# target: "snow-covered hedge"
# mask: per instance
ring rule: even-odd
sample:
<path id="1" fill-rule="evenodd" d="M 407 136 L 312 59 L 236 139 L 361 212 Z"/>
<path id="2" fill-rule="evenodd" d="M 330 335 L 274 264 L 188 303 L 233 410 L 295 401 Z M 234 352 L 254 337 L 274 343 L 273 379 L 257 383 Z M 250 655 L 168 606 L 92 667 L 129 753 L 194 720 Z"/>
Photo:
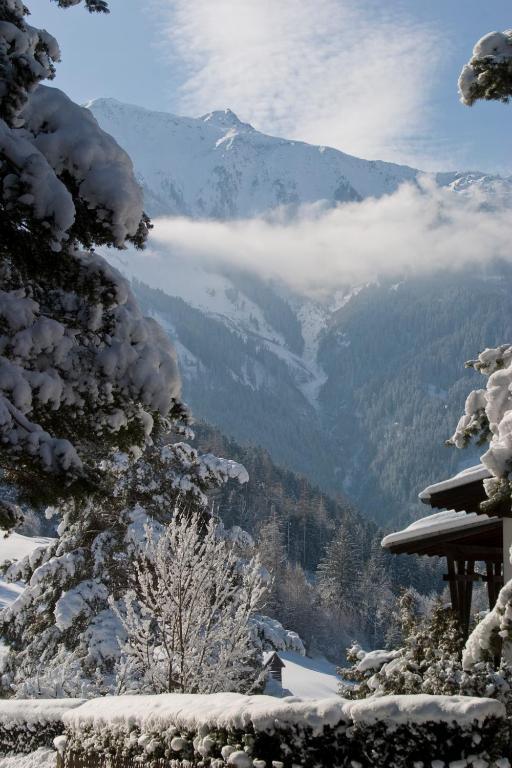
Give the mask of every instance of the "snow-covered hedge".
<path id="1" fill-rule="evenodd" d="M 449 765 L 504 768 L 510 765 L 505 757 L 509 733 L 503 706 L 495 700 L 464 697 L 429 696 L 393 696 L 354 702 L 338 697 L 314 701 L 295 698 L 277 699 L 270 697 L 223 693 L 210 695 L 179 695 L 106 697 L 89 701 L 63 715 L 67 738 L 67 755 L 92 764 L 108 762 L 121 766 L 136 759 L 146 766 L 156 765 L 161 758 L 169 768 L 234 766 L 238 768 L 313 768 L 318 765 L 345 768 L 364 768 L 371 766 L 438 768 Z"/>
<path id="2" fill-rule="evenodd" d="M 25 753 L 51 746 L 55 737 L 65 763 L 89 765 L 115 764 L 121 768 L 139 762 L 145 766 L 161 766 L 164 759 L 167 768 L 224 768 L 280 768 L 330 766 L 334 768 L 411 768 L 454 768 L 510 768 L 506 758 L 509 730 L 502 705 L 495 700 L 464 697 L 430 696 L 392 696 L 350 702 L 339 697 L 315 700 L 221 693 L 209 695 L 178 695 L 105 697 L 84 702 L 77 699 L 45 700 L 0 700 L 0 754 Z"/>
<path id="3" fill-rule="evenodd" d="M 81 699 L 46 700 L 42 699 L 28 700 L 18 700 L 9 699 L 0 701 L 0 754 L 17 753 L 30 753 L 41 747 L 52 747 L 54 738 L 62 734 L 63 730 L 63 714 L 83 703 Z"/>

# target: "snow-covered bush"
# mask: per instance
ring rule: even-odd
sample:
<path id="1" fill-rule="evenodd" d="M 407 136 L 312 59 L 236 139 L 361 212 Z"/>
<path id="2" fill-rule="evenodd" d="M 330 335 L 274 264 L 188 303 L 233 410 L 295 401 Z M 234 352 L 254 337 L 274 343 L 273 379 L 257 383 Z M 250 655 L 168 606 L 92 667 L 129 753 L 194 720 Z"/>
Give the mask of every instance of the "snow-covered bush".
<path id="1" fill-rule="evenodd" d="M 125 279 L 92 249 L 98 244 L 122 248 L 128 242 L 142 248 L 149 226 L 142 207 L 142 192 L 136 181 L 130 159 L 117 143 L 100 129 L 91 112 L 76 105 L 62 92 L 39 84 L 53 77 L 60 50 L 53 36 L 27 24 L 28 9 L 21 0 L 0 0 L 0 440 L 3 470 L 16 488 L 47 494 L 62 494 L 66 487 L 96 489 L 103 484 L 98 462 L 114 449 L 143 445 L 162 418 L 183 416 L 178 401 L 180 387 L 174 350 L 163 331 L 153 321 L 143 318 Z M 104 0 L 85 0 L 90 11 L 107 10 Z M 81 0 L 58 0 L 61 6 L 77 5 Z"/>
<path id="2" fill-rule="evenodd" d="M 391 768 L 480 768 L 491 766 L 498 768 L 509 768 L 510 764 L 507 757 L 510 734 L 508 724 L 503 715 L 503 706 L 498 702 L 494 702 L 496 713 L 501 712 L 496 720 L 489 709 L 490 717 L 482 717 L 470 709 L 477 701 L 490 703 L 488 699 L 473 698 L 423 695 L 409 696 L 389 696 L 356 702 L 351 709 L 351 716 L 361 756 L 358 761 L 364 767 L 384 766 Z"/>
<path id="3" fill-rule="evenodd" d="M 512 30 L 507 30 L 503 32 L 492 32 L 486 35 L 477 42 L 473 50 L 472 58 L 463 68 L 459 78 L 459 90 L 462 102 L 467 105 L 471 105 L 479 99 L 504 101 L 508 102 L 512 94 Z"/>
<path id="4" fill-rule="evenodd" d="M 266 696 L 247 696 L 221 693 L 208 696 L 171 694 L 159 696 L 126 696 L 92 701 L 65 715 L 68 756 L 114 763 L 122 768 L 139 761 L 155 767 L 162 758 L 172 768 L 192 767 L 219 768 L 228 765 L 244 768 L 316 768 L 321 765 L 336 768 L 376 768 L 409 768 L 414 765 L 439 768 L 450 765 L 484 768 L 509 766 L 507 761 L 497 762 L 505 753 L 509 732 L 502 705 L 492 700 L 434 696 L 392 696 L 370 701 L 351 702 L 338 698 L 320 700 L 278 699 Z"/>
<path id="5" fill-rule="evenodd" d="M 431 614 L 427 616 L 417 615 L 414 591 L 407 590 L 399 599 L 398 618 L 403 645 L 397 650 L 377 650 L 366 653 L 357 643 L 350 648 L 347 657 L 353 666 L 340 670 L 341 680 L 341 694 L 350 698 L 364 698 L 370 695 L 427 693 L 445 694 L 460 693 L 454 680 L 455 670 L 460 667 L 460 658 L 462 647 L 462 638 L 456 617 L 439 599 L 434 604 Z"/>
<path id="6" fill-rule="evenodd" d="M 80 705 L 83 702 L 79 699 L 56 700 L 19 701 L 0 701 L 0 754 L 17 753 L 29 753 L 41 747 L 51 747 L 55 738 L 62 734 L 64 728 L 62 718 L 65 712 Z"/>
<path id="7" fill-rule="evenodd" d="M 508 712 L 512 714 L 512 671 L 503 659 L 497 667 L 492 653 L 475 665 L 463 665 L 461 658 L 463 643 L 457 621 L 452 612 L 439 601 L 434 606 L 431 617 L 415 617 L 410 593 L 406 592 L 400 600 L 400 610 L 404 643 L 400 649 L 365 652 L 357 643 L 348 652 L 348 658 L 353 666 L 339 671 L 341 676 L 340 691 L 343 696 L 360 699 L 372 696 L 383 696 L 391 694 L 433 694 L 479 696 L 496 698 L 504 704 Z"/>
<path id="8" fill-rule="evenodd" d="M 272 650 L 279 651 L 291 651 L 306 656 L 306 650 L 300 637 L 296 632 L 287 629 L 277 620 L 271 617 L 260 614 L 254 614 L 249 621 L 254 644 L 258 647 L 261 652 Z"/>
<path id="9" fill-rule="evenodd" d="M 197 512 L 187 515 L 178 510 L 164 530 L 157 532 L 146 526 L 146 545 L 135 561 L 136 578 L 133 588 L 120 600 L 111 599 L 111 605 L 125 632 L 126 639 L 122 646 L 123 653 L 118 665 L 118 689 L 156 693 L 164 692 L 211 693 L 219 691 L 248 691 L 254 689 L 261 677 L 261 657 L 252 635 L 250 620 L 263 601 L 268 579 L 257 556 L 243 561 L 212 519 L 205 524 L 204 517 Z"/>

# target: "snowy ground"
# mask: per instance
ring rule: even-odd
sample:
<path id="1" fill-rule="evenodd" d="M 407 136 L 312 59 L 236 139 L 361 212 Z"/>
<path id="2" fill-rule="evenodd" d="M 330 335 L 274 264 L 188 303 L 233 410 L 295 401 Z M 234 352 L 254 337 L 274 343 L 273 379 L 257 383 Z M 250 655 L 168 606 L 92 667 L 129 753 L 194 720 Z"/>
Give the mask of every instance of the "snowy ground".
<path id="1" fill-rule="evenodd" d="M 29 537 L 16 533 L 7 534 L 0 529 L 0 564 L 6 561 L 16 561 L 30 554 L 37 548 L 51 543 L 52 539 L 44 537 Z M 8 583 L 0 578 L 0 610 L 14 601 L 22 591 L 24 586 L 20 583 Z"/>
<path id="2" fill-rule="evenodd" d="M 26 754 L 13 755 L 4 757 L 0 757 L 0 768 L 55 768 L 57 754 L 54 750 L 47 748 L 40 748 L 34 752 Z"/>
<path id="3" fill-rule="evenodd" d="M 45 537 L 29 537 L 14 533 L 6 535 L 5 531 L 0 529 L 0 564 L 9 561 L 16 561 L 30 554 L 37 548 L 48 544 L 53 540 Z M 23 590 L 25 585 L 21 582 L 15 583 L 10 583 L 0 578 L 0 610 L 11 604 L 20 595 Z M 2 668 L 6 650 L 6 646 L 0 640 L 0 669 Z M 0 760 L 0 768 L 3 768 L 5 757 Z"/>
<path id="4" fill-rule="evenodd" d="M 337 694 L 339 681 L 336 675 L 336 667 L 324 658 L 317 658 L 313 659 L 301 656 L 296 653 L 283 651 L 278 653 L 285 665 L 282 671 L 283 688 L 295 696 L 308 699 L 329 697 Z"/>

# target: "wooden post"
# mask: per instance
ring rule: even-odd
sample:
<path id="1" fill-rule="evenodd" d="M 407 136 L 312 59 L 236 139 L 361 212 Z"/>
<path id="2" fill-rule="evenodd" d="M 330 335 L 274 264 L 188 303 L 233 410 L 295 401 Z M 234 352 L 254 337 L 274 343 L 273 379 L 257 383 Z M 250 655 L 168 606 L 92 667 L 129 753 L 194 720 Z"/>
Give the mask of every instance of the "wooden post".
<path id="1" fill-rule="evenodd" d="M 503 545 L 503 580 L 505 584 L 512 579 L 512 565 L 510 552 L 512 545 L 512 517 L 502 517 Z M 510 664 L 512 664 L 512 640 L 504 640 L 502 648 L 502 658 Z"/>
<path id="2" fill-rule="evenodd" d="M 474 573 L 474 560 L 470 560 L 466 561 L 462 559 L 454 560 L 454 557 L 447 557 L 448 573 L 444 578 L 449 583 L 452 608 L 458 617 L 463 635 L 467 637 L 470 622 L 473 582 L 480 579 L 480 575 Z"/>
<path id="3" fill-rule="evenodd" d="M 454 559 L 448 555 L 447 559 L 448 571 L 448 576 L 443 578 L 449 582 L 450 595 L 451 599 L 452 609 L 457 614 L 459 609 L 458 604 L 458 597 L 457 586 L 455 578 L 456 576 Z"/>
<path id="4" fill-rule="evenodd" d="M 493 561 L 486 561 L 486 575 L 482 579 L 487 583 L 487 587 L 489 608 L 491 611 L 496 603 L 499 591 L 503 585 L 503 579 L 501 566 L 499 562 Z"/>

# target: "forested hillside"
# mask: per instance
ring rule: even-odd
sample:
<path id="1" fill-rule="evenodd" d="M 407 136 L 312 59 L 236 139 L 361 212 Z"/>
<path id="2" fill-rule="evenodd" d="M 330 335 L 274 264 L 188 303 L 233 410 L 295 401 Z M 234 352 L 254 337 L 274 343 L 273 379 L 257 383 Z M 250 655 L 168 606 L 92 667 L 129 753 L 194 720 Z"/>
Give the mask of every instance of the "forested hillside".
<path id="1" fill-rule="evenodd" d="M 435 558 L 391 555 L 380 547 L 383 531 L 358 512 L 342 496 L 330 497 L 302 477 L 275 465 L 267 451 L 259 447 L 238 445 L 207 424 L 195 424 L 196 443 L 201 450 L 231 457 L 244 464 L 249 474 L 249 482 L 242 486 L 232 482 L 210 494 L 212 506 L 226 525 L 239 525 L 251 533 L 259 544 L 263 561 L 276 578 L 266 610 L 300 635 L 310 650 L 320 651 L 336 661 L 343 660 L 346 647 L 355 638 L 372 646 L 384 643 L 393 625 L 396 599 L 404 588 L 413 588 L 425 595 L 443 589 L 443 564 Z"/>
<path id="2" fill-rule="evenodd" d="M 470 389 L 483 386 L 483 378 L 463 365 L 486 347 L 493 347 L 512 336 L 512 311 L 510 305 L 512 274 L 509 266 L 497 265 L 493 269 L 456 273 L 451 272 L 389 284 L 368 286 L 354 297 L 332 317 L 329 330 L 321 340 L 319 358 L 328 375 L 320 396 L 323 414 L 331 417 L 331 439 L 345 458 L 338 472 L 345 492 L 371 517 L 384 523 L 406 519 L 425 511 L 416 500 L 417 492 L 431 482 L 446 477 L 476 461 L 478 454 L 469 450 L 462 452 L 445 446 L 445 441 L 452 433 Z"/>
<path id="3" fill-rule="evenodd" d="M 160 321 L 177 344 L 184 384 L 184 395 L 196 414 L 240 442 L 264 446 L 279 465 L 291 468 L 331 494 L 343 494 L 365 515 L 386 529 L 428 512 L 416 499 L 421 488 L 474 462 L 477 454 L 444 446 L 454 427 L 469 391 L 480 384 L 480 376 L 463 365 L 482 349 L 510 337 L 512 322 L 509 297 L 512 286 L 512 270 L 503 264 L 491 268 L 369 284 L 345 298 L 337 310 L 284 294 L 257 278 L 229 274 L 222 297 L 227 309 L 222 314 L 135 282 L 135 290 L 144 310 Z M 268 319 L 252 322 L 257 312 Z"/>

